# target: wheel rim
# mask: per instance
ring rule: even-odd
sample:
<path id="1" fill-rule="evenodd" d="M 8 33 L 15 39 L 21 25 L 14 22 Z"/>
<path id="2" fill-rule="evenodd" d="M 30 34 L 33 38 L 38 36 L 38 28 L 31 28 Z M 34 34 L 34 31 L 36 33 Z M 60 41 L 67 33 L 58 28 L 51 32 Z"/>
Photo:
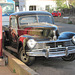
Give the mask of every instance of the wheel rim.
<path id="1" fill-rule="evenodd" d="M 26 54 L 24 50 L 22 50 L 21 53 L 21 60 L 25 63 L 27 63 L 29 58 Z"/>
<path id="2" fill-rule="evenodd" d="M 68 60 L 72 58 L 73 56 L 74 55 L 70 54 L 69 55 L 64 57 L 64 59 L 67 59 Z"/>

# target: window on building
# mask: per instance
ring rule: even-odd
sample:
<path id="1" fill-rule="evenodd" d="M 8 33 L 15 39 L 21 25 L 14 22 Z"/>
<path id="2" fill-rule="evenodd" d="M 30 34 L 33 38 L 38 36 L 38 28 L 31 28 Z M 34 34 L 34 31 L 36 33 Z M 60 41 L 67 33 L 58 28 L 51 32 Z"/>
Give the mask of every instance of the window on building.
<path id="1" fill-rule="evenodd" d="M 36 10 L 36 6 L 29 6 L 29 11 Z"/>
<path id="2" fill-rule="evenodd" d="M 45 8 L 45 11 L 46 9 L 49 13 L 50 10 L 50 6 L 48 4 Z"/>

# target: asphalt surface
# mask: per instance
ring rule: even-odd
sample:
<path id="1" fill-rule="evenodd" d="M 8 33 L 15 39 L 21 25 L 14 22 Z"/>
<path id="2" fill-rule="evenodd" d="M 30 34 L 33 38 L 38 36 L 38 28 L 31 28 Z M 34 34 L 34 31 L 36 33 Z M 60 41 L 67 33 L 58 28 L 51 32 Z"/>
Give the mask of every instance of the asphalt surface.
<path id="1" fill-rule="evenodd" d="M 66 24 L 58 22 L 55 22 L 55 25 L 57 25 L 59 30 L 59 33 L 64 32 L 75 32 L 75 25 L 73 24 Z"/>
<path id="2" fill-rule="evenodd" d="M 33 65 L 31 66 L 30 67 L 34 70 L 41 75 L 75 75 L 75 61 L 69 62 L 64 61 L 60 58 L 51 58 L 47 59 L 43 57 L 40 57 L 36 58 L 36 59 Z M 71 24 L 57 23 L 59 22 L 55 23 L 58 27 L 59 29 L 60 34 L 61 32 L 68 31 L 75 32 L 75 25 Z"/>

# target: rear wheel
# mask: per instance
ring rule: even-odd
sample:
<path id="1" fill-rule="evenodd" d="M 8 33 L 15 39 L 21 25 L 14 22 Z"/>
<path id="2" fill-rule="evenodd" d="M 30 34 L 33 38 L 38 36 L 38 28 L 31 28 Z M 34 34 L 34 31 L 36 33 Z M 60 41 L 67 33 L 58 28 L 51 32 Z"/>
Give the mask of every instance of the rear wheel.
<path id="1" fill-rule="evenodd" d="M 19 51 L 19 57 L 21 61 L 30 66 L 31 65 L 32 65 L 35 59 L 35 57 L 31 57 L 26 54 L 25 51 L 26 50 L 23 50 L 22 46 Z"/>
<path id="2" fill-rule="evenodd" d="M 70 54 L 67 56 L 62 57 L 63 60 L 66 61 L 71 61 L 75 60 L 75 54 Z"/>

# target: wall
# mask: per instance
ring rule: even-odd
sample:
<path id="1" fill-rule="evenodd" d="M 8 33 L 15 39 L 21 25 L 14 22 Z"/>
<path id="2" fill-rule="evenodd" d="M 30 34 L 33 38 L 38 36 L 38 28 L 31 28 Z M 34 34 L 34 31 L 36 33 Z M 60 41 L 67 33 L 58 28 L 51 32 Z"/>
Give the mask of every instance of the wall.
<path id="1" fill-rule="evenodd" d="M 7 0 L 0 0 L 0 4 L 2 2 L 7 2 Z"/>
<path id="2" fill-rule="evenodd" d="M 54 21 L 57 22 L 68 23 L 73 22 L 71 23 L 75 24 L 75 17 L 54 17 Z"/>
<path id="3" fill-rule="evenodd" d="M 19 0 L 19 10 L 22 11 L 23 11 L 23 7 L 24 9 L 26 4 L 25 1 L 25 0 Z"/>
<path id="4" fill-rule="evenodd" d="M 37 12 L 38 11 L 43 10 L 45 10 L 46 5 L 50 5 L 51 10 L 52 8 L 56 8 L 56 1 L 46 0 L 19 0 L 19 7 L 21 12 L 23 10 L 23 6 L 25 6 L 25 11 L 29 11 L 29 6 L 34 6 L 35 4 L 36 7 Z"/>

